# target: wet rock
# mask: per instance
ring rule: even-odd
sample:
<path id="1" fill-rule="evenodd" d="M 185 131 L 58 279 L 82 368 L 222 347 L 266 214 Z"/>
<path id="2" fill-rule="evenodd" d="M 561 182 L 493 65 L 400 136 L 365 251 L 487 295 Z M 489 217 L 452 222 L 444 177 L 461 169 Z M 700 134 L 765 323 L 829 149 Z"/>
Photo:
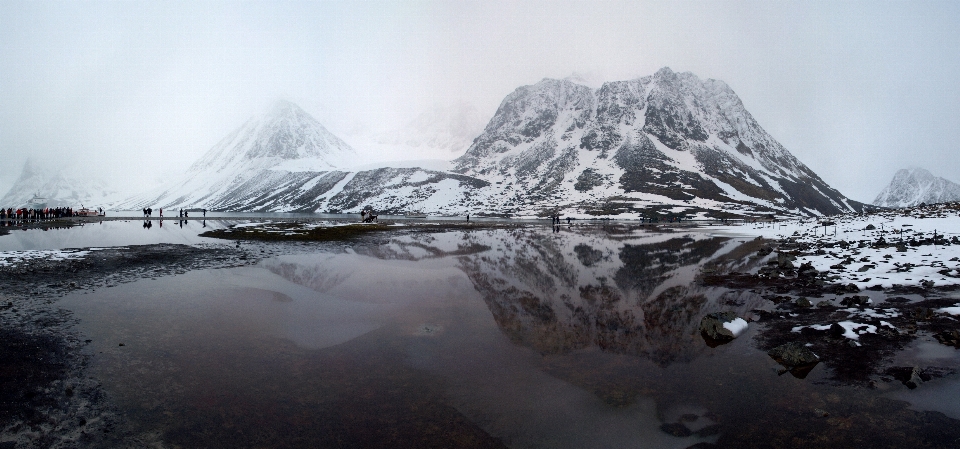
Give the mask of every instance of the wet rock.
<path id="1" fill-rule="evenodd" d="M 705 442 L 701 442 L 688 447 L 685 449 L 713 449 L 720 448 L 720 446 L 716 444 L 712 443 Z"/>
<path id="2" fill-rule="evenodd" d="M 703 336 L 712 340 L 723 342 L 729 341 L 735 338 L 745 329 L 747 325 L 746 321 L 738 317 L 736 313 L 728 311 L 708 314 L 701 319 L 699 329 Z"/>
<path id="3" fill-rule="evenodd" d="M 853 295 L 855 296 L 846 297 L 841 300 L 841 305 L 849 307 L 863 307 L 867 306 L 870 302 L 870 298 L 868 296 L 858 295 Z"/>
<path id="4" fill-rule="evenodd" d="M 682 423 L 665 423 L 660 426 L 661 430 L 666 433 L 676 437 L 688 437 L 694 433 Z"/>
<path id="5" fill-rule="evenodd" d="M 819 273 L 812 265 L 813 264 L 809 262 L 801 264 L 798 270 L 798 276 L 805 278 L 812 278 L 816 277 Z"/>
<path id="6" fill-rule="evenodd" d="M 856 271 L 861 272 L 865 272 L 871 269 L 877 268 L 875 267 L 877 266 L 870 264 L 866 264 L 868 265 L 864 265 L 859 269 Z"/>
<path id="7" fill-rule="evenodd" d="M 913 367 L 898 367 L 890 368 L 886 373 L 902 383 L 910 389 L 914 389 L 921 385 L 925 381 L 929 381 L 932 377 L 923 372 L 925 371 L 915 366 Z"/>
<path id="8" fill-rule="evenodd" d="M 960 348 L 960 331 L 956 330 L 945 330 L 934 335 L 935 339 L 942 344 L 955 347 L 956 348 Z"/>
<path id="9" fill-rule="evenodd" d="M 695 432 L 695 436 L 702 438 L 711 436 L 716 435 L 720 433 L 720 424 L 713 424 L 704 427 Z"/>
<path id="10" fill-rule="evenodd" d="M 816 305 L 817 308 L 821 308 L 832 307 L 833 305 L 830 301 L 822 300 L 823 301 L 819 301 Z"/>
<path id="11" fill-rule="evenodd" d="M 780 252 L 777 256 L 777 264 L 778 268 L 786 270 L 789 269 L 794 269 L 795 267 L 791 260 L 797 259 L 793 256 L 791 254 Z"/>
<path id="12" fill-rule="evenodd" d="M 913 312 L 913 319 L 920 321 L 928 321 L 934 318 L 935 314 L 934 310 L 930 308 L 918 307 Z"/>
<path id="13" fill-rule="evenodd" d="M 799 307 L 808 308 L 813 306 L 813 305 L 809 299 L 805 297 L 801 297 L 796 300 L 795 304 Z"/>
<path id="14" fill-rule="evenodd" d="M 756 252 L 761 256 L 765 256 L 770 254 L 773 252 L 773 248 L 769 245 L 764 245 L 760 247 L 760 249 Z"/>
<path id="15" fill-rule="evenodd" d="M 842 326 L 837 323 L 833 323 L 828 330 L 829 334 L 835 337 L 842 337 L 847 330 Z"/>
<path id="16" fill-rule="evenodd" d="M 852 283 L 848 283 L 844 288 L 845 291 L 852 293 L 856 293 L 861 292 L 859 288 L 856 284 Z"/>
<path id="17" fill-rule="evenodd" d="M 802 343 L 794 341 L 776 347 L 768 352 L 769 356 L 782 365 L 788 368 L 793 368 L 819 363 L 820 358 Z"/>

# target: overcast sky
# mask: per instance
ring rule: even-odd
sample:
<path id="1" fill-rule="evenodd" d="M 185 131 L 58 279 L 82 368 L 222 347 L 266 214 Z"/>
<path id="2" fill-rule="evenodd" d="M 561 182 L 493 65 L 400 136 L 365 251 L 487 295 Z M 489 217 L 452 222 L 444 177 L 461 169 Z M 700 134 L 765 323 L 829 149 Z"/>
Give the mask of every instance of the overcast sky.
<path id="1" fill-rule="evenodd" d="M 960 119 L 960 2 L 664 1 L 492 1 L 384 2 L 362 1 L 286 2 L 91 2 L 0 2 L 0 194 L 9 188 L 27 156 L 69 167 L 96 166 L 119 181 L 149 180 L 181 171 L 270 99 L 282 97 L 296 102 L 335 132 L 358 126 L 397 127 L 431 106 L 468 102 L 490 117 L 504 97 L 519 86 L 580 73 L 594 80 L 623 80 L 651 74 L 662 67 L 724 81 L 734 89 L 757 121 L 792 153 L 845 195 L 870 202 L 900 167 L 919 166 L 960 183 L 960 161 L 956 145 Z"/>

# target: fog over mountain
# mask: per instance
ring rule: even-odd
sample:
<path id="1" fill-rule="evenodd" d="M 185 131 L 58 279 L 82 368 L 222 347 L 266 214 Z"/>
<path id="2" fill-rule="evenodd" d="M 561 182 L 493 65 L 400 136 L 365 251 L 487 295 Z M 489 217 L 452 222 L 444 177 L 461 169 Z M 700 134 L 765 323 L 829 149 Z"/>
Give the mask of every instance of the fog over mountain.
<path id="1" fill-rule="evenodd" d="M 598 88 L 605 82 L 639 79 L 665 67 L 728 83 L 759 125 L 824 181 L 846 197 L 870 202 L 897 170 L 912 165 L 935 167 L 945 178 L 960 179 L 960 160 L 954 157 L 953 130 L 960 128 L 956 105 L 960 103 L 960 4 L 943 0 L 927 2 L 685 1 L 536 1 L 390 2 L 374 0 L 361 2 L 156 2 L 3 2 L 0 11 L 0 193 L 10 190 L 28 156 L 44 165 L 99 172 L 125 194 L 174 179 L 245 120 L 276 98 L 290 99 L 357 151 L 357 166 L 395 160 L 454 159 L 479 133 L 463 141 L 469 130 L 480 131 L 509 93 L 547 78 Z M 457 127 L 458 105 L 469 105 L 477 110 Z M 352 133 L 359 123 L 371 132 Z"/>
<path id="2" fill-rule="evenodd" d="M 120 194 L 95 171 L 76 171 L 66 167 L 49 166 L 43 163 L 28 159 L 24 164 L 14 184 L 0 199 L 0 208 L 19 208 L 32 204 L 36 207 L 77 207 L 84 205 L 95 207 L 117 200 Z"/>

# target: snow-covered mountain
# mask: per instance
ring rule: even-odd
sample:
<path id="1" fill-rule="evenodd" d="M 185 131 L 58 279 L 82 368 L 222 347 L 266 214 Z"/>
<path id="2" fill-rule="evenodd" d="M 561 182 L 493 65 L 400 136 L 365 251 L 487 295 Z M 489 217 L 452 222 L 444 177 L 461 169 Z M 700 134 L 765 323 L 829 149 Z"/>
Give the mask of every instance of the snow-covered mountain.
<path id="1" fill-rule="evenodd" d="M 0 207 L 9 208 L 28 207 L 28 203 L 35 198 L 40 198 L 49 207 L 72 207 L 77 208 L 83 205 L 90 207 L 98 207 L 103 205 L 105 201 L 114 200 L 118 192 L 92 172 L 72 173 L 67 170 L 47 166 L 29 158 L 25 163 L 18 178 L 12 187 L 0 200 Z"/>
<path id="2" fill-rule="evenodd" d="M 786 150 L 756 122 L 730 87 L 718 80 L 701 80 L 691 73 L 676 73 L 665 67 L 653 75 L 628 81 L 608 82 L 596 90 L 570 80 L 545 79 L 535 85 L 518 88 L 503 101 L 492 120 L 463 156 L 454 161 L 456 172 L 482 179 L 502 188 L 502 195 L 492 196 L 494 203 L 485 207 L 510 213 L 528 214 L 548 206 L 596 214 L 621 213 L 645 215 L 657 211 L 714 214 L 723 211 L 785 212 L 799 214 L 831 214 L 859 209 L 861 205 L 842 196 Z"/>
<path id="3" fill-rule="evenodd" d="M 920 168 L 900 169 L 894 176 L 890 184 L 882 190 L 873 203 L 878 206 L 896 208 L 911 207 L 923 203 L 930 204 L 956 201 L 960 201 L 960 185 L 940 177 L 935 176 L 927 170 Z"/>
<path id="4" fill-rule="evenodd" d="M 382 167 L 364 170 L 347 169 L 356 163 L 358 156 L 354 149 L 324 128 L 318 121 L 294 104 L 287 101 L 279 101 L 264 114 L 253 118 L 221 141 L 190 167 L 183 179 L 174 182 L 160 190 L 139 195 L 114 205 L 115 209 L 166 208 L 203 208 L 220 211 L 357 212 L 367 206 L 382 212 L 427 211 L 435 213 L 456 214 L 464 210 L 461 204 L 475 192 L 487 186 L 483 181 L 454 173 L 417 167 Z"/>
<path id="5" fill-rule="evenodd" d="M 160 191 L 122 202 L 120 207 L 138 209 L 142 207 L 201 207 L 213 210 L 254 211 L 357 212 L 368 207 L 385 213 L 480 214 L 511 216 L 541 216 L 555 212 L 575 216 L 615 215 L 626 218 L 678 216 L 693 217 L 772 214 L 820 215 L 861 210 L 862 204 L 849 200 L 830 187 L 761 128 L 736 95 L 723 81 L 701 80 L 691 73 L 678 74 L 665 67 L 653 75 L 628 81 L 608 82 L 595 89 L 570 79 L 546 79 L 534 85 L 520 87 L 505 98 L 491 120 L 460 157 L 452 161 L 452 170 L 404 165 L 350 168 L 350 161 L 358 159 L 354 150 L 291 102 L 278 102 L 268 114 L 252 119 L 222 141 L 189 169 L 186 178 Z M 423 122 L 437 123 L 436 116 Z"/>
<path id="6" fill-rule="evenodd" d="M 315 119 L 290 101 L 278 100 L 264 113 L 249 120 L 218 143 L 188 169 L 183 178 L 160 190 L 143 194 L 122 202 L 115 207 L 137 209 L 144 207 L 204 207 L 216 210 L 253 210 L 261 208 L 265 202 L 276 202 L 289 197 L 282 192 L 293 185 L 322 184 L 321 179 L 336 169 L 350 164 L 357 156 L 356 151 L 325 128 Z M 296 200 L 290 200 L 274 206 L 284 208 L 295 208 Z"/>

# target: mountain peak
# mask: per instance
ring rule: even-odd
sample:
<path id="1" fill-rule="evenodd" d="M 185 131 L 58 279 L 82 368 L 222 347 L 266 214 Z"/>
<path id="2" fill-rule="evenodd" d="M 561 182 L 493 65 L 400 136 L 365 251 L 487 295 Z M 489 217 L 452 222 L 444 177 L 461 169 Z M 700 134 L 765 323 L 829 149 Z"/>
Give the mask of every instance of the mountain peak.
<path id="1" fill-rule="evenodd" d="M 279 99 L 272 103 L 265 113 L 252 118 L 221 141 L 191 167 L 191 172 L 204 172 L 213 169 L 219 172 L 229 167 L 233 170 L 280 169 L 292 171 L 327 171 L 346 165 L 356 154 L 355 150 L 330 132 L 317 120 L 293 102 L 283 99 Z"/>
<path id="2" fill-rule="evenodd" d="M 701 206 L 687 206 L 697 200 L 705 209 L 728 210 L 741 204 L 757 205 L 757 211 L 781 211 L 800 214 L 831 214 L 853 210 L 851 203 L 793 156 L 756 123 L 732 90 L 720 81 L 703 81 L 690 72 L 678 73 L 665 66 L 651 76 L 624 81 L 610 81 L 595 89 L 568 80 L 544 79 L 532 86 L 520 87 L 505 98 L 494 117 L 462 157 L 455 160 L 456 171 L 499 185 L 511 185 L 517 194 L 507 202 L 524 206 L 541 201 L 594 203 L 607 196 L 622 202 L 625 211 L 647 211 L 669 204 L 683 203 L 681 209 L 696 210 Z"/>
<path id="3" fill-rule="evenodd" d="M 910 207 L 925 203 L 930 204 L 955 201 L 960 201 L 960 185 L 934 175 L 928 170 L 918 167 L 911 167 L 898 170 L 888 186 L 884 188 L 874 201 L 875 205 L 895 208 Z"/>

